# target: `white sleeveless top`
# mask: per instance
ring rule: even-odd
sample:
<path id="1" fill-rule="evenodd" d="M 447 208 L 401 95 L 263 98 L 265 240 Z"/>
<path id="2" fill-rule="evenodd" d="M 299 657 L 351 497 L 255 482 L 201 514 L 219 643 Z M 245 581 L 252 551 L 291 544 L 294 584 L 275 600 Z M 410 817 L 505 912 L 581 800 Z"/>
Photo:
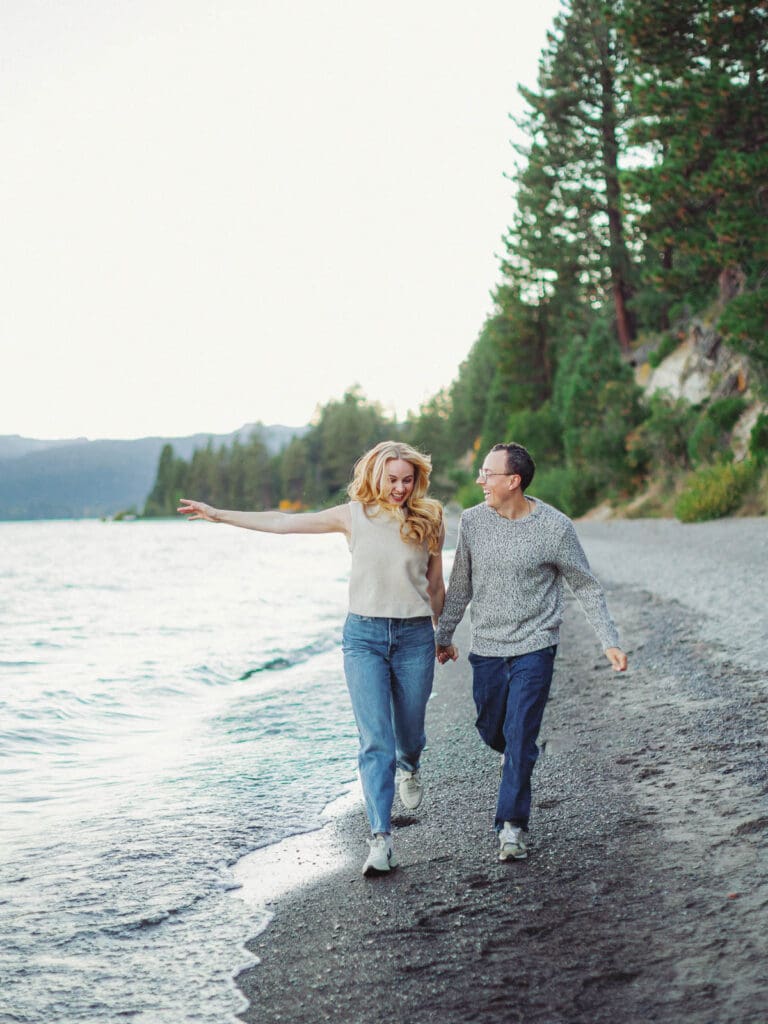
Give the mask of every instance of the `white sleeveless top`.
<path id="1" fill-rule="evenodd" d="M 352 501 L 350 505 L 352 529 L 349 545 L 352 556 L 349 589 L 349 611 L 355 614 L 374 617 L 407 618 L 431 616 L 426 577 L 429 555 L 426 543 L 418 544 L 403 541 L 400 532 L 400 524 L 394 513 L 376 507 L 370 516 L 360 502 Z"/>

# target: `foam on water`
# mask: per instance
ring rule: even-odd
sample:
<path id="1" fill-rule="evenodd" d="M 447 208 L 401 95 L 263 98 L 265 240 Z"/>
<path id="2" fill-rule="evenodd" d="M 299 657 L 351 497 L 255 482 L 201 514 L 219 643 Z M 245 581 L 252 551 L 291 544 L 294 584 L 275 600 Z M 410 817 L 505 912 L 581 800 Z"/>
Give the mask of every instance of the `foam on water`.
<path id="1" fill-rule="evenodd" d="M 3 571 L 0 575 L 0 715 L 0 805 L 4 836 L 0 861 L 0 975 L 0 1019 L 28 1022 L 50 1019 L 99 1023 L 121 1016 L 154 1024 L 224 1021 L 243 1007 L 231 977 L 251 961 L 242 944 L 266 923 L 268 910 L 232 897 L 233 865 L 249 852 L 322 823 L 321 808 L 349 785 L 355 770 L 355 734 L 341 669 L 339 642 L 345 607 L 348 555 L 342 538 L 274 538 L 197 523 L 0 523 Z"/>

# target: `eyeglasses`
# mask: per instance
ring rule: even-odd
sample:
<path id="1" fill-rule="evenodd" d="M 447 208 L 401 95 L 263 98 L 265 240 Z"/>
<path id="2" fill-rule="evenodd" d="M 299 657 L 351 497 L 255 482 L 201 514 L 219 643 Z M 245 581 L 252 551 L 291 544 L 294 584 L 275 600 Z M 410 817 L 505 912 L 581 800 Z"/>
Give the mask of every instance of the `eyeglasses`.
<path id="1" fill-rule="evenodd" d="M 512 473 L 505 473 L 489 471 L 484 468 L 480 468 L 478 472 L 478 477 L 483 483 L 487 482 L 489 477 L 498 475 L 501 476 L 506 476 L 519 475 Z"/>

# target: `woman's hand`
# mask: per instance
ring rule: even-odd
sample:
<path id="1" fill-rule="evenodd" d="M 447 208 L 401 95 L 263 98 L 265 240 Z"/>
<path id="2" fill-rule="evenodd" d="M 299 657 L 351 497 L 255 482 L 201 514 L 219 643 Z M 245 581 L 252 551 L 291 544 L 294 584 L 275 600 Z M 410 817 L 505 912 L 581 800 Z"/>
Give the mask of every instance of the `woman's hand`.
<path id="1" fill-rule="evenodd" d="M 205 503 L 182 498 L 181 503 L 177 509 L 178 512 L 192 520 L 200 519 L 212 522 L 219 522 L 218 510 Z"/>
<path id="2" fill-rule="evenodd" d="M 436 647 L 436 657 L 440 665 L 446 664 L 449 660 L 456 661 L 459 656 L 458 648 L 454 645 L 438 645 Z"/>

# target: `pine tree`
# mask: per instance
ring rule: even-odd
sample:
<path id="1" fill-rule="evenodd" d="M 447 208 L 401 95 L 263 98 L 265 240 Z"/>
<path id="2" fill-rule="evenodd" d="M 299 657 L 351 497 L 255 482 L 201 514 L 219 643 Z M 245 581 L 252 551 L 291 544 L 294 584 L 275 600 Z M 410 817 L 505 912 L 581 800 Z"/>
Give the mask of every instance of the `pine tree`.
<path id="1" fill-rule="evenodd" d="M 549 297 L 562 308 L 577 302 L 598 306 L 607 294 L 614 308 L 615 328 L 621 349 L 628 352 L 635 330 L 630 304 L 633 272 L 628 247 L 620 183 L 620 154 L 629 113 L 618 83 L 625 63 L 621 38 L 612 21 L 613 4 L 600 0 L 575 0 L 556 19 L 540 62 L 538 91 L 519 88 L 530 109 L 520 124 L 531 142 L 520 151 L 527 160 L 517 175 L 519 212 L 507 236 L 506 272 L 512 279 L 533 288 L 536 298 Z"/>
<path id="2" fill-rule="evenodd" d="M 768 72 L 768 2 L 681 0 L 671 5 L 662 0 L 625 0 L 621 22 L 632 57 L 627 76 L 637 116 L 632 129 L 632 140 L 652 157 L 648 165 L 626 175 L 654 255 L 644 271 L 646 285 L 663 291 L 668 304 L 685 301 L 694 309 L 716 297 L 718 282 L 724 283 L 724 300 L 743 291 L 725 320 L 736 340 L 768 329 L 766 274 L 768 267 Z M 739 310 L 749 315 L 740 323 Z M 728 290 L 728 279 L 737 284 Z"/>

